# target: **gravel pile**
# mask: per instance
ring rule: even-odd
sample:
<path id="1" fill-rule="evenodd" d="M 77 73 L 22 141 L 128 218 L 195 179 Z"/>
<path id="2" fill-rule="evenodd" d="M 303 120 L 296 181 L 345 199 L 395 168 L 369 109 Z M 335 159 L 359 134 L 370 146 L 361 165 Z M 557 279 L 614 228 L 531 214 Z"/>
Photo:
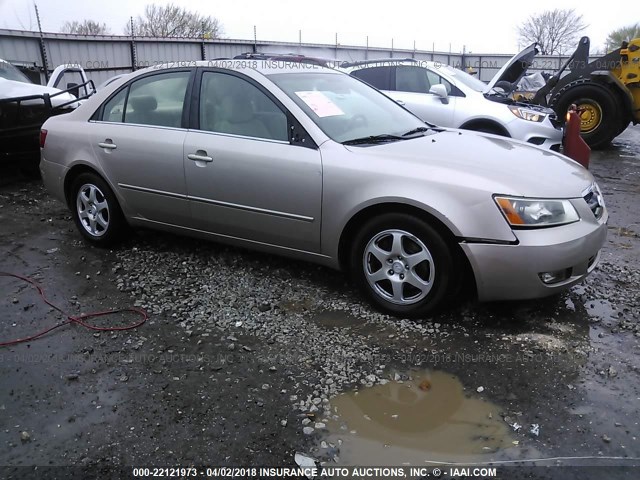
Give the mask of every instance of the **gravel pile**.
<path id="1" fill-rule="evenodd" d="M 392 375 L 385 372 L 386 365 L 380 363 L 379 341 L 371 341 L 371 332 L 383 332 L 388 341 L 437 335 L 446 336 L 453 327 L 448 324 L 445 328 L 438 323 L 400 320 L 373 311 L 341 275 L 309 264 L 288 263 L 283 259 L 249 253 L 216 245 L 185 240 L 186 246 L 158 248 L 158 243 L 140 242 L 134 248 L 117 251 L 119 262 L 113 267 L 118 289 L 131 294 L 136 304 L 153 314 L 172 318 L 192 337 L 209 335 L 216 331 L 228 342 L 226 348 L 230 350 L 242 349 L 237 337 L 248 334 L 257 337 L 264 347 L 254 354 L 273 359 L 272 370 L 303 365 L 316 371 L 318 375 L 308 376 L 302 381 L 303 387 L 290 396 L 290 401 L 299 410 L 321 416 L 329 411 L 329 398 L 347 388 L 359 385 L 368 386 L 387 381 Z M 336 312 L 340 316 L 352 316 L 359 326 L 366 322 L 369 334 L 354 332 L 347 321 L 342 328 L 328 329 L 315 319 L 328 312 Z M 302 426 L 307 435 L 320 426 L 308 423 Z"/>
<path id="2" fill-rule="evenodd" d="M 317 422 L 306 421 L 299 427 L 308 435 L 321 428 L 330 411 L 329 398 L 349 388 L 379 384 L 394 378 L 395 373 L 384 362 L 384 352 L 397 347 L 409 355 L 423 351 L 421 339 L 445 338 L 458 332 L 466 338 L 473 334 L 478 319 L 477 314 L 463 307 L 456 310 L 445 322 L 399 320 L 372 310 L 342 275 L 317 266 L 186 239 L 180 243 L 143 239 L 135 247 L 117 251 L 118 263 L 113 267 L 118 289 L 131 295 L 137 305 L 162 318 L 171 318 L 184 329 L 187 335 L 203 341 L 212 341 L 206 337 L 221 337 L 228 351 L 251 352 L 272 371 L 300 367 L 306 372 L 288 393 L 293 407 L 307 414 L 312 413 Z M 566 308 L 575 312 L 574 300 L 583 303 L 593 322 L 607 317 L 619 320 L 620 327 L 638 335 L 640 274 L 629 266 L 602 261 L 598 271 L 585 282 L 573 288 L 566 301 Z M 566 333 L 561 328 L 550 335 L 530 335 L 529 341 L 547 351 L 567 350 L 565 343 L 575 337 L 568 325 Z M 330 329 L 318 319 L 332 311 L 347 321 Z M 261 346 L 255 352 L 237 339 L 246 335 L 253 336 Z M 522 334 L 502 337 L 514 344 L 522 344 Z M 554 321 L 550 319 L 549 328 L 553 331 Z M 484 332 L 487 337 L 501 334 Z M 572 344 L 574 354 L 578 347 Z"/>
<path id="3" fill-rule="evenodd" d="M 634 333 L 640 337 L 640 272 L 636 266 L 622 265 L 609 261 L 601 261 L 596 271 L 581 284 L 573 288 L 573 292 L 581 298 L 589 314 L 594 321 L 607 320 L 617 320 L 620 328 Z"/>

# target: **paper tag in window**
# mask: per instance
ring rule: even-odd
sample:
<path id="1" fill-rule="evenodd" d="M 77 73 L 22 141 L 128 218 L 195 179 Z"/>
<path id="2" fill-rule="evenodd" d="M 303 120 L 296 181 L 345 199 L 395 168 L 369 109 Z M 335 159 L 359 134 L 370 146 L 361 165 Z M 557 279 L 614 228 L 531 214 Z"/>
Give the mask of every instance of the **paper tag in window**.
<path id="1" fill-rule="evenodd" d="M 300 92 L 295 92 L 298 97 L 309 106 L 318 117 L 323 117 L 344 115 L 343 111 L 325 95 L 321 92 L 317 91 L 298 91 Z"/>

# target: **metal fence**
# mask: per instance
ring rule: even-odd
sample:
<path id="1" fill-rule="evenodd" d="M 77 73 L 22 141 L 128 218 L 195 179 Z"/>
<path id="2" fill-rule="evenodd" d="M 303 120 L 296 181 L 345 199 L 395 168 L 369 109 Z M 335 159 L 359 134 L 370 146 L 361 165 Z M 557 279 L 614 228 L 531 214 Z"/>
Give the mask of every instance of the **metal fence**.
<path id="1" fill-rule="evenodd" d="M 506 54 L 468 54 L 408 49 L 381 48 L 368 46 L 353 46 L 249 40 L 156 38 L 117 36 L 92 36 L 24 31 L 0 29 L 0 58 L 31 69 L 32 77 L 42 76 L 41 83 L 45 83 L 49 73 L 58 65 L 71 63 L 80 64 L 97 86 L 112 76 L 161 63 L 229 58 L 247 52 L 291 53 L 343 61 L 351 61 L 390 58 L 413 58 L 419 60 L 434 61 L 460 68 L 473 67 L 482 81 L 489 81 L 512 55 Z M 551 56 L 538 56 L 531 68 L 535 70 L 551 72 L 557 69 L 567 57 Z"/>

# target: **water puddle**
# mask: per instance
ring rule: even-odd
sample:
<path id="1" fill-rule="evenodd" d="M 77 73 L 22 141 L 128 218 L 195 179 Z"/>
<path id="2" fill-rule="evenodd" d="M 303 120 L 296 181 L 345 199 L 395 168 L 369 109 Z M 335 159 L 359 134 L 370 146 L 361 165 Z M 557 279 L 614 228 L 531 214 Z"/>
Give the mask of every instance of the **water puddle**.
<path id="1" fill-rule="evenodd" d="M 326 439 L 327 455 L 343 465 L 424 465 L 426 461 L 456 461 L 491 460 L 490 454 L 513 446 L 509 428 L 499 415 L 499 407 L 480 398 L 474 391 L 472 395 L 467 394 L 457 377 L 444 372 L 434 371 L 416 373 L 407 381 L 394 381 L 353 392 L 338 395 L 331 400 L 332 417 L 326 421 L 330 436 Z"/>
<path id="2" fill-rule="evenodd" d="M 601 319 L 605 320 L 613 318 L 614 314 L 614 310 L 612 304 L 608 300 L 600 299 L 593 299 L 595 300 L 590 300 L 585 303 L 585 307 L 588 315 L 593 317 L 597 317 Z"/>

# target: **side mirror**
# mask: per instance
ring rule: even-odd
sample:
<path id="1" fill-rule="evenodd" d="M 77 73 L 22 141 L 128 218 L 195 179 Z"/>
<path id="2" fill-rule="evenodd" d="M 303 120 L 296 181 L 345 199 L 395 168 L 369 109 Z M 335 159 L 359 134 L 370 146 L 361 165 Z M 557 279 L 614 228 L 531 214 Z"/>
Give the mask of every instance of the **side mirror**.
<path id="1" fill-rule="evenodd" d="M 441 84 L 436 84 L 432 86 L 431 85 L 429 92 L 431 94 L 433 94 L 439 97 L 443 104 L 447 104 L 449 103 L 448 94 L 445 86 Z"/>

